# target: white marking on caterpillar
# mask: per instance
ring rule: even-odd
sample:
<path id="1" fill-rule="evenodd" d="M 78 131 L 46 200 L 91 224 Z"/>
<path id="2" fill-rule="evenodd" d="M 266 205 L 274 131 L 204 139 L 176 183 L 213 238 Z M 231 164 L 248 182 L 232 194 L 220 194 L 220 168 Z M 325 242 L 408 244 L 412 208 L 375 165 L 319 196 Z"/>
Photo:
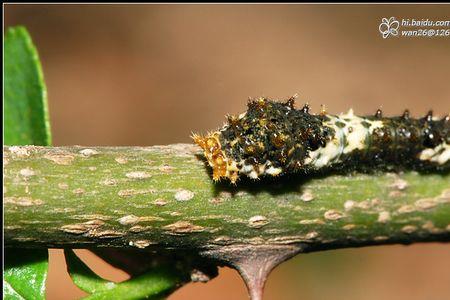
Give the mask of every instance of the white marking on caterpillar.
<path id="1" fill-rule="evenodd" d="M 353 116 L 347 124 L 352 128 L 350 131 L 348 125 L 344 129 L 348 145 L 344 149 L 343 153 L 346 154 L 351 152 L 357 149 L 361 150 L 367 147 L 366 140 L 367 136 L 372 134 L 374 129 L 383 127 L 383 123 L 380 121 L 372 121 L 355 116 Z M 364 122 L 369 123 L 371 127 L 367 128 L 361 124 Z"/>
<path id="2" fill-rule="evenodd" d="M 245 174 L 250 174 L 253 170 L 254 172 L 254 166 L 252 165 L 247 165 L 243 164 L 243 166 L 241 170 L 242 173 Z"/>
<path id="3" fill-rule="evenodd" d="M 332 140 L 328 142 L 324 148 L 320 148 L 314 151 L 309 151 L 307 157 L 304 162 L 305 165 L 312 165 L 319 168 L 325 164 L 329 161 L 331 157 L 335 157 L 341 153 L 342 151 L 335 146 L 341 144 L 340 140 L 341 138 L 337 136 L 340 132 L 339 129 L 336 125 L 332 117 L 330 116 L 331 121 L 326 125 L 333 128 L 336 132 L 336 133 Z M 319 163 L 318 160 L 322 157 L 324 157 Z"/>
<path id="4" fill-rule="evenodd" d="M 266 173 L 272 176 L 276 176 L 280 174 L 282 171 L 282 169 L 280 168 L 276 168 L 272 166 L 270 166 L 266 171 Z"/>
<path id="5" fill-rule="evenodd" d="M 326 143 L 325 147 L 321 147 L 308 153 L 308 158 L 305 159 L 305 165 L 311 165 L 315 168 L 318 169 L 332 163 L 338 162 L 342 154 L 347 154 L 357 149 L 362 150 L 367 147 L 366 142 L 367 137 L 372 134 L 375 129 L 384 127 L 382 121 L 371 121 L 354 115 L 352 109 L 344 115 L 336 116 L 329 116 L 330 120 L 324 123 L 324 125 L 332 128 L 335 130 L 335 134 L 334 138 Z M 371 125 L 368 129 L 363 125 L 363 121 Z M 346 125 L 342 128 L 336 125 L 338 123 L 342 123 Z M 349 121 L 344 120 L 349 118 Z"/>
<path id="6" fill-rule="evenodd" d="M 425 160 L 433 162 L 436 162 L 441 165 L 445 164 L 450 158 L 450 145 L 445 142 L 433 148 L 429 148 L 424 150 L 420 152 L 419 157 L 420 160 Z"/>
<path id="7" fill-rule="evenodd" d="M 248 176 L 252 179 L 257 179 L 259 178 L 257 172 L 255 171 L 253 171 L 249 173 Z"/>
<path id="8" fill-rule="evenodd" d="M 316 150 L 308 152 L 308 158 L 305 159 L 305 165 L 311 165 L 317 169 L 327 165 L 331 162 L 337 161 L 342 153 L 344 148 L 344 140 L 343 131 L 335 123 L 339 121 L 339 117 L 329 116 L 330 121 L 323 124 L 334 129 L 335 130 L 335 134 L 332 140 L 328 141 L 325 146 L 326 147 L 321 147 Z"/>
<path id="9" fill-rule="evenodd" d="M 244 112 L 240 114 L 238 118 L 241 119 L 242 119 L 246 116 L 246 112 Z"/>

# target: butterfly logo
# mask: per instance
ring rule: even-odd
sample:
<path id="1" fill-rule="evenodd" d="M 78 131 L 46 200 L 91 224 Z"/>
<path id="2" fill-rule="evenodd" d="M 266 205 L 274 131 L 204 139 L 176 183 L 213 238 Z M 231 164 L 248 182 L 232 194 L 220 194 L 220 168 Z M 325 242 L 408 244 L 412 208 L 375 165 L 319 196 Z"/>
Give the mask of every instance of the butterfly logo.
<path id="1" fill-rule="evenodd" d="M 396 17 L 390 17 L 389 19 L 385 18 L 382 18 L 382 22 L 379 26 L 379 30 L 382 35 L 383 39 L 385 39 L 391 35 L 394 36 L 398 36 L 398 30 L 400 23 L 394 18 Z"/>

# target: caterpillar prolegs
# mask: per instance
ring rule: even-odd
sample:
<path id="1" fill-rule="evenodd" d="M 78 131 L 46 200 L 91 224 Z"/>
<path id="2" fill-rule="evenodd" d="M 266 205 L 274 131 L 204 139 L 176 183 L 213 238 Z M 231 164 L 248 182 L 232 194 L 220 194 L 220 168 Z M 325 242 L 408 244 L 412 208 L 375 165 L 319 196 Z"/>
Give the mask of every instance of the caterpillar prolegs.
<path id="1" fill-rule="evenodd" d="M 425 117 L 417 119 L 410 117 L 407 110 L 400 117 L 383 117 L 380 109 L 374 116 L 355 116 L 352 110 L 344 114 L 331 115 L 323 111 L 318 114 L 310 114 L 308 105 L 296 110 L 294 96 L 286 101 L 282 103 L 263 98 L 249 100 L 247 111 L 237 116 L 227 116 L 228 122 L 221 128 L 204 136 L 194 134 L 193 139 L 203 150 L 206 158 L 213 171 L 213 180 L 227 178 L 234 184 L 243 174 L 255 180 L 263 176 L 275 176 L 294 173 L 308 173 L 327 169 L 352 169 L 356 170 L 387 169 L 410 169 L 422 171 L 446 171 L 450 169 L 450 115 L 440 119 L 433 117 L 431 111 Z"/>

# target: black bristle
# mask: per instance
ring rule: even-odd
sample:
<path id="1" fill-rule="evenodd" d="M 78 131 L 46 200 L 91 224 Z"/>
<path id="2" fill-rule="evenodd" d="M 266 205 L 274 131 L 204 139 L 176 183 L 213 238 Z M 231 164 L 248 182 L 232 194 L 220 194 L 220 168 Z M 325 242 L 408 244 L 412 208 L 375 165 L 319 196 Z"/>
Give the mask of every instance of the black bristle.
<path id="1" fill-rule="evenodd" d="M 409 120 L 410 116 L 410 113 L 408 109 L 406 109 L 403 113 L 402 118 L 405 120 Z"/>
<path id="2" fill-rule="evenodd" d="M 425 118 L 427 122 L 431 122 L 432 120 L 433 115 L 433 111 L 432 110 L 428 110 L 430 111 L 426 114 Z"/>
<path id="3" fill-rule="evenodd" d="M 290 97 L 285 103 L 285 106 L 289 107 L 291 109 L 295 109 L 295 100 L 296 96 L 292 96 L 294 97 Z"/>
<path id="4" fill-rule="evenodd" d="M 303 113 L 307 113 L 308 115 L 310 107 L 309 104 L 306 103 L 301 110 Z"/>
<path id="5" fill-rule="evenodd" d="M 375 114 L 375 117 L 379 119 L 381 119 L 383 114 L 381 109 L 378 109 Z"/>

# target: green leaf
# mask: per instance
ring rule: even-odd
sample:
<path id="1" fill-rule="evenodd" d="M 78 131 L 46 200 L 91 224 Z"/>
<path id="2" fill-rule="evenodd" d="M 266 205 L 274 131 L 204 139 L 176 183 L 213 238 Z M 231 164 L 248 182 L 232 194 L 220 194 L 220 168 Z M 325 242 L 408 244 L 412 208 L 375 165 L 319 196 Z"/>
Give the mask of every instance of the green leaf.
<path id="1" fill-rule="evenodd" d="M 76 256 L 72 250 L 64 250 L 67 265 L 67 269 L 71 277 L 73 282 L 81 289 L 89 293 L 96 293 L 104 290 L 108 290 L 109 286 L 114 283 L 101 278 L 96 274 L 88 267 Z"/>
<path id="2" fill-rule="evenodd" d="M 46 90 L 37 52 L 25 27 L 16 27 L 8 29 L 4 43 L 4 143 L 10 145 L 50 145 L 51 139 L 47 107 Z M 5 249 L 5 264 L 3 286 L 4 299 L 45 299 L 45 283 L 48 266 L 48 251 L 44 249 Z"/>
<path id="3" fill-rule="evenodd" d="M 115 283 L 101 278 L 91 270 L 74 254 L 72 250 L 65 250 L 68 271 L 74 283 L 83 290 L 92 294 L 84 299 L 150 299 L 158 299 L 165 296 L 181 284 L 189 279 L 186 272 L 181 272 L 173 267 L 163 266 L 159 266 L 139 276 L 134 277 L 126 281 L 119 283 Z"/>
<path id="4" fill-rule="evenodd" d="M 47 105 L 47 94 L 37 51 L 26 29 L 21 26 L 7 29 L 4 44 L 4 143 L 8 145 L 41 145 L 43 146 L 51 144 L 51 137 Z"/>
<path id="5" fill-rule="evenodd" d="M 173 269 L 167 266 L 163 267 L 160 266 L 132 279 L 119 283 L 110 286 L 110 289 L 94 294 L 85 298 L 91 300 L 124 299 L 124 300 L 139 299 L 161 299 L 169 294 L 184 282 L 186 282 L 187 278 L 183 278 L 182 274 L 175 273 Z"/>
<path id="6" fill-rule="evenodd" d="M 5 265 L 3 285 L 3 289 L 4 299 L 45 299 L 45 282 L 47 274 L 48 264 L 48 251 L 45 249 L 6 249 L 5 254 Z"/>

